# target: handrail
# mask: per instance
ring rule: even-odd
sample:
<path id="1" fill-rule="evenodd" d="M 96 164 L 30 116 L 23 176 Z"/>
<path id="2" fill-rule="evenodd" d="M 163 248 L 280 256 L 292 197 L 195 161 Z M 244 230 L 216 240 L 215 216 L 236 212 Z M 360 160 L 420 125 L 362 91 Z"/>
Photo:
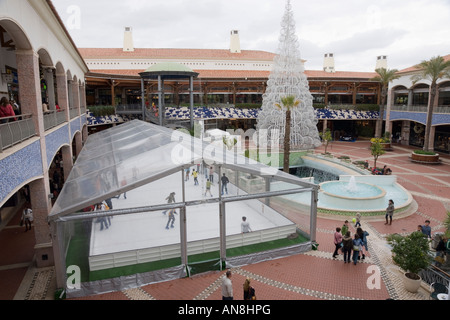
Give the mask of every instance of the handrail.
<path id="1" fill-rule="evenodd" d="M 66 122 L 66 115 L 64 111 L 66 110 L 62 109 L 59 109 L 61 110 L 52 110 L 44 112 L 44 130 L 46 131 L 63 123 Z"/>
<path id="2" fill-rule="evenodd" d="M 430 285 L 436 282 L 441 283 L 448 287 L 450 284 L 450 276 L 448 273 L 441 269 L 433 265 L 431 265 L 431 266 L 423 270 L 421 270 L 419 274 L 424 282 Z"/>
<path id="3" fill-rule="evenodd" d="M 396 111 L 417 112 L 427 112 L 428 108 L 426 105 L 413 105 L 409 106 L 403 105 L 393 105 L 392 107 L 391 105 L 391 110 Z M 442 106 L 435 106 L 433 113 L 439 113 L 446 114 L 450 113 L 450 106 L 446 105 L 445 106 L 441 105 Z"/>
<path id="4" fill-rule="evenodd" d="M 22 120 L 12 121 L 5 123 L 0 124 L 0 153 L 7 148 L 11 147 L 16 144 L 20 143 L 36 135 L 36 131 L 33 119 L 31 114 L 24 114 L 22 115 L 18 115 L 14 117 L 7 117 L 10 118 L 22 118 Z M 6 119 L 5 117 L 1 119 Z"/>

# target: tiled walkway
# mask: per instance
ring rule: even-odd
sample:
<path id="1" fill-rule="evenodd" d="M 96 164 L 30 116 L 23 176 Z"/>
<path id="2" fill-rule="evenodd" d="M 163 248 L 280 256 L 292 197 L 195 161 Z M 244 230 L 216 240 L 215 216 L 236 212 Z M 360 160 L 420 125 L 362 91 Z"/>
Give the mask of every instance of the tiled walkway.
<path id="1" fill-rule="evenodd" d="M 385 241 L 385 236 L 392 233 L 408 233 L 413 231 L 428 218 L 431 222 L 432 233 L 444 231 L 442 223 L 450 209 L 450 157 L 443 155 L 441 165 L 423 165 L 412 163 L 409 158 L 411 147 L 393 145 L 395 149 L 378 158 L 378 166 L 388 165 L 398 177 L 398 182 L 411 192 L 416 202 L 416 209 L 408 216 L 394 216 L 393 225 L 384 225 L 384 218 L 362 221 L 363 226 L 369 233 L 369 254 L 364 261 L 356 265 L 343 263 L 342 256 L 335 260 L 331 256 L 334 249 L 333 240 L 333 230 L 344 223 L 340 217 L 336 220 L 321 216 L 318 218 L 317 233 L 318 250 L 306 253 L 232 269 L 233 275 L 232 280 L 236 300 L 242 299 L 242 285 L 246 277 L 251 278 L 259 300 L 385 300 L 389 298 L 404 300 L 427 300 L 429 295 L 424 286 L 415 295 L 403 289 L 399 268 L 392 263 L 390 250 Z M 0 268 L 0 299 L 6 300 L 19 299 L 53 299 L 54 287 L 54 268 L 35 269 L 32 264 L 33 231 L 25 233 L 24 228 L 18 227 L 18 218 L 14 217 L 0 232 Z M 81 298 L 77 300 L 221 300 L 220 282 L 224 272 L 208 272 L 187 278 L 148 285 L 138 288 Z M 334 142 L 327 150 L 336 156 L 345 155 L 350 156 L 352 160 L 368 160 L 372 164 L 372 158 L 368 149 L 369 143 L 365 141 L 352 142 Z M 317 148 L 316 154 L 324 151 Z"/>

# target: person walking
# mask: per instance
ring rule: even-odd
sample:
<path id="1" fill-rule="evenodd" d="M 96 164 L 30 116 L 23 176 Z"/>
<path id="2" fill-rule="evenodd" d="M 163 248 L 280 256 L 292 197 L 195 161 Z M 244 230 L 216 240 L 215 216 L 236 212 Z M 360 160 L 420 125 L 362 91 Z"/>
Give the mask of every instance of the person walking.
<path id="1" fill-rule="evenodd" d="M 341 229 L 341 233 L 343 237 L 347 232 L 348 230 L 349 232 L 349 224 L 348 220 L 345 220 L 345 221 Z"/>
<path id="2" fill-rule="evenodd" d="M 350 263 L 351 261 L 351 254 L 353 247 L 353 239 L 352 239 L 350 231 L 347 231 L 346 235 L 343 237 L 342 244 L 343 242 L 342 249 L 344 257 L 344 263 Z"/>
<path id="3" fill-rule="evenodd" d="M 392 219 L 394 212 L 395 208 L 394 206 L 394 202 L 391 198 L 389 201 L 388 207 L 386 209 L 386 213 L 385 218 L 386 220 L 385 225 L 389 224 L 388 223 L 388 219 L 390 220 L 389 223 L 390 226 L 392 223 Z"/>
<path id="4" fill-rule="evenodd" d="M 225 174 L 224 172 L 223 175 L 221 178 L 222 188 L 221 192 L 222 196 L 224 193 L 224 189 L 227 195 L 228 194 L 227 185 L 229 183 L 229 179 L 228 178 Z"/>
<path id="5" fill-rule="evenodd" d="M 430 220 L 425 220 L 425 224 L 421 226 L 421 230 L 423 234 L 427 236 L 428 239 L 431 239 L 431 233 Z"/>
<path id="6" fill-rule="evenodd" d="M 364 260 L 365 258 L 365 252 L 368 252 L 368 249 L 367 236 L 369 236 L 369 233 L 361 228 L 362 227 L 358 227 L 356 232 L 361 240 L 362 242 L 362 244 L 360 254 L 361 259 Z"/>
<path id="7" fill-rule="evenodd" d="M 212 198 L 213 196 L 211 192 L 211 187 L 212 181 L 211 183 L 210 179 L 207 179 L 206 184 L 206 186 L 205 197 L 208 192 Z"/>
<path id="8" fill-rule="evenodd" d="M 232 282 L 231 280 L 232 274 L 230 270 L 227 270 L 226 274 L 223 278 L 222 283 L 222 300 L 233 300 L 233 293 Z"/>
<path id="9" fill-rule="evenodd" d="M 245 279 L 243 286 L 243 299 L 246 300 L 256 300 L 255 291 L 255 290 L 250 284 L 250 279 L 248 278 Z"/>
<path id="10" fill-rule="evenodd" d="M 28 204 L 27 204 L 22 214 L 22 220 L 25 225 L 26 228 L 25 232 L 29 230 L 31 230 L 31 224 L 33 221 L 33 214 L 32 210 Z"/>
<path id="11" fill-rule="evenodd" d="M 212 166 L 210 166 L 209 171 L 209 180 L 212 182 L 210 183 L 214 183 L 214 167 Z"/>
<path id="12" fill-rule="evenodd" d="M 356 265 L 358 261 L 359 254 L 362 246 L 362 240 L 360 239 L 358 234 L 356 233 L 354 237 L 353 244 L 353 253 L 352 258 L 354 265 Z"/>
<path id="13" fill-rule="evenodd" d="M 355 220 L 355 224 L 354 227 L 357 228 L 357 227 L 361 227 L 361 215 L 358 211 L 356 214 Z"/>
<path id="14" fill-rule="evenodd" d="M 341 248 L 343 236 L 342 238 L 341 229 L 342 228 L 337 227 L 335 232 L 334 235 L 334 241 L 335 249 L 332 257 L 333 257 L 334 260 L 338 254 L 338 250 Z"/>

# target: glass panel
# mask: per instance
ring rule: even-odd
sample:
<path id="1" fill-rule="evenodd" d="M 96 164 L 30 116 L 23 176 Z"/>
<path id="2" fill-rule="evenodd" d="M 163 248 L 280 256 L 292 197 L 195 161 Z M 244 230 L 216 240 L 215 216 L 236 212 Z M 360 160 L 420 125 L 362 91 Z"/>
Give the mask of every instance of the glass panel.
<path id="1" fill-rule="evenodd" d="M 60 248 L 64 254 L 64 261 L 66 268 L 70 266 L 76 266 L 80 268 L 81 282 L 89 282 L 114 278 L 169 268 L 181 265 L 180 229 L 178 223 L 174 223 L 173 228 L 166 229 L 169 212 L 163 213 L 159 211 L 101 217 L 97 217 L 95 210 L 90 217 L 75 221 L 59 222 L 58 227 L 62 236 L 60 243 Z"/>

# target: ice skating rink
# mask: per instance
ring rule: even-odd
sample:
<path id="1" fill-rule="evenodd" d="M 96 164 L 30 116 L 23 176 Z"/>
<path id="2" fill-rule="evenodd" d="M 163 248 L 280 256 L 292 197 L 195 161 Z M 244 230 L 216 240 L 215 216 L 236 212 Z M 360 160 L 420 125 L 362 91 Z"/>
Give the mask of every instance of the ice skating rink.
<path id="1" fill-rule="evenodd" d="M 111 218 L 111 224 L 108 229 L 100 230 L 100 223 L 93 222 L 90 245 L 90 256 L 113 255 L 120 252 L 127 252 L 131 254 L 142 249 L 172 245 L 180 243 L 179 210 L 176 210 L 174 227 L 167 229 L 168 215 L 161 211 L 122 215 Z M 226 203 L 226 230 L 227 236 L 241 233 L 242 216 L 246 216 L 253 232 L 260 230 L 282 227 L 289 233 L 295 232 L 295 224 L 258 200 L 241 201 Z M 175 202 L 182 202 L 182 176 L 180 172 L 128 192 L 125 199 L 123 194 L 118 198 L 112 198 L 113 209 L 121 209 L 161 204 L 167 203 L 166 198 L 171 192 L 175 192 Z M 219 207 L 218 203 L 187 206 L 186 222 L 187 226 L 187 243 L 205 239 L 219 238 Z M 194 185 L 194 178 L 190 175 L 189 180 L 185 182 L 185 196 L 187 202 L 211 197 L 208 193 L 205 197 L 206 177 L 199 174 L 198 185 Z M 219 197 L 218 175 L 214 173 L 214 182 L 211 188 L 212 197 Z M 243 194 L 243 190 L 239 190 L 233 185 L 228 183 L 228 191 L 229 195 Z"/>

